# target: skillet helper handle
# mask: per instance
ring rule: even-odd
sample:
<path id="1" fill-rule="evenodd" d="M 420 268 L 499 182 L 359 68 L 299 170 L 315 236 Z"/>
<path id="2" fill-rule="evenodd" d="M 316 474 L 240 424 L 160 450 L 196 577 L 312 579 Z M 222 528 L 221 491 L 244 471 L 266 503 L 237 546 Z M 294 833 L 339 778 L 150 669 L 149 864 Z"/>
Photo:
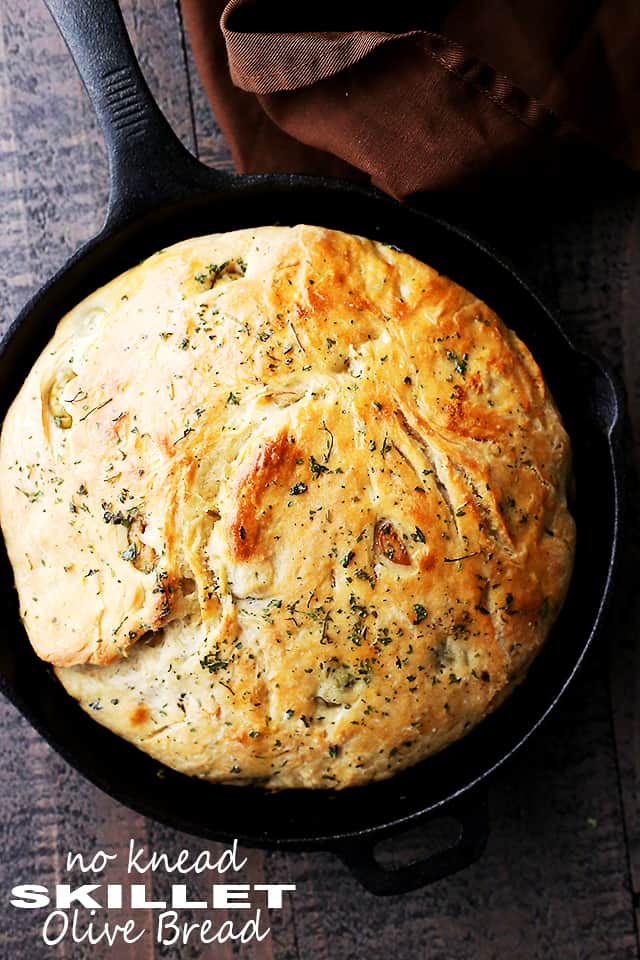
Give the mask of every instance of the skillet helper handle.
<path id="1" fill-rule="evenodd" d="M 117 0 L 44 0 L 67 45 L 82 79 L 105 137 L 110 169 L 110 192 L 107 222 L 126 218 L 161 201 L 179 197 L 203 178 L 211 189 L 216 174 L 202 165 L 182 146 L 152 96 L 137 62 Z"/>
<path id="2" fill-rule="evenodd" d="M 457 839 L 453 846 L 436 852 L 430 856 L 397 868 L 387 868 L 381 865 L 374 855 L 376 840 L 372 843 L 366 839 L 352 841 L 335 849 L 335 853 L 340 857 L 356 878 L 369 892 L 379 896 L 396 895 L 414 891 L 451 875 L 471 865 L 479 859 L 485 849 L 489 834 L 488 804 L 486 787 L 482 785 L 470 791 L 457 801 L 432 815 L 431 819 L 450 818 L 457 821 L 460 829 Z"/>

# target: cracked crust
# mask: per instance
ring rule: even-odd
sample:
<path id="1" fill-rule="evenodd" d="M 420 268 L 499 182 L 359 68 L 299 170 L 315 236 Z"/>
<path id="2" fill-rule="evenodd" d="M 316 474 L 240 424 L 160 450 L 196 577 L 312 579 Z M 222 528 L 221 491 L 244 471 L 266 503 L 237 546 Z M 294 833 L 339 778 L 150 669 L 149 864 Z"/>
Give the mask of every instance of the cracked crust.
<path id="1" fill-rule="evenodd" d="M 65 688 L 99 721 L 170 766 L 207 779 L 273 786 L 341 787 L 382 778 L 441 749 L 477 724 L 522 679 L 562 606 L 572 568 L 575 534 L 566 499 L 570 444 L 539 370 L 526 348 L 486 305 L 427 266 L 384 245 L 320 228 L 262 228 L 190 240 L 160 252 L 92 295 L 63 319 L 6 417 L 0 444 L 0 515 L 28 634 L 37 654 L 54 664 Z"/>

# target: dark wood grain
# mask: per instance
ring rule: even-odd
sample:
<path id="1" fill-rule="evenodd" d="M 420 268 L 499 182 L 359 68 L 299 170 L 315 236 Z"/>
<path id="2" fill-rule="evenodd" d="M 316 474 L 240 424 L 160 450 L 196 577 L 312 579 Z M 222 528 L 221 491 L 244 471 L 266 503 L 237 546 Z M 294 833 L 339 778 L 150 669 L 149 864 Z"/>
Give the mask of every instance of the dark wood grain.
<path id="1" fill-rule="evenodd" d="M 619 321 L 622 332 L 622 348 L 621 367 L 627 391 L 629 412 L 628 436 L 629 440 L 630 504 L 628 512 L 625 560 L 617 596 L 616 617 L 611 628 L 616 642 L 612 645 L 612 704 L 617 743 L 630 869 L 636 909 L 636 927 L 640 926 L 639 900 L 640 896 L 640 746 L 638 735 L 640 728 L 640 665 L 638 653 L 638 626 L 640 622 L 640 512 L 637 506 L 638 476 L 640 472 L 640 200 L 636 197 L 626 225 L 625 255 L 619 267 L 624 276 L 619 302 Z"/>
<path id="2" fill-rule="evenodd" d="M 205 163 L 218 169 L 229 171 L 233 170 L 230 151 L 221 133 L 203 89 L 195 63 L 188 35 L 183 31 L 186 66 L 191 97 L 191 107 L 195 130 L 197 156 Z"/>
<path id="3" fill-rule="evenodd" d="M 635 909 L 640 880 L 638 657 L 640 539 L 635 509 L 628 518 L 627 558 L 614 611 L 605 635 L 559 709 L 520 755 L 493 778 L 490 790 L 492 833 L 486 854 L 475 867 L 425 890 L 380 901 L 363 890 L 333 855 L 245 852 L 249 859 L 241 879 L 246 882 L 293 882 L 298 891 L 270 916 L 271 938 L 244 948 L 190 946 L 179 952 L 155 947 L 151 939 L 129 949 L 62 945 L 55 951 L 44 951 L 34 919 L 26 910 L 0 912 L 0 957 L 23 960 L 55 955 L 70 960 L 146 960 L 179 955 L 190 960 L 241 956 L 256 960 L 346 960 L 392 956 L 396 960 L 485 960 L 515 956 L 524 960 L 625 960 L 639 955 Z M 0 8 L 0 228 L 2 323 L 5 327 L 29 296 L 99 224 L 106 204 L 107 174 L 103 145 L 80 81 L 41 1 L 26 0 Z M 559 308 L 564 324 L 578 340 L 599 346 L 625 379 L 631 403 L 626 445 L 632 470 L 640 465 L 640 190 L 625 180 L 614 191 L 499 207 L 491 200 L 444 201 L 445 210 L 504 250 Z M 120 853 L 119 864 L 105 873 L 110 883 L 124 880 L 124 857 L 131 838 L 148 849 L 176 855 L 182 848 L 223 850 L 133 814 L 87 783 L 51 750 L 8 703 L 0 701 L 0 723 L 3 775 L 0 785 L 0 891 L 3 897 L 15 882 L 64 883 L 66 851 Z M 201 89 L 175 0 L 127 0 L 122 8 L 151 88 L 183 142 L 211 165 L 229 169 L 229 154 Z M 393 862 L 401 862 L 437 835 L 437 827 L 400 838 L 394 843 Z M 171 878 L 155 875 L 152 893 L 162 898 Z M 211 875 L 193 881 L 193 895 L 204 894 Z"/>

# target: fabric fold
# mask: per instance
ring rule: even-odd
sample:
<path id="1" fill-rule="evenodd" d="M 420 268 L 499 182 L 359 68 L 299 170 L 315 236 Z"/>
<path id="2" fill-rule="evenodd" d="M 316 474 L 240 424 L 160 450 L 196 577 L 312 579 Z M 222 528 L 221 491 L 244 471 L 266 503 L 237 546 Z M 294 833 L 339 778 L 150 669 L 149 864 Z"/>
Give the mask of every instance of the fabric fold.
<path id="1" fill-rule="evenodd" d="M 532 13 L 533 0 L 462 0 L 440 5 L 443 13 L 438 32 L 416 23 L 401 31 L 377 30 L 296 29 L 301 23 L 337 27 L 341 18 L 335 6 L 330 15 L 282 2 L 269 7 L 250 0 L 181 0 L 198 67 L 217 120 L 241 172 L 291 172 L 346 176 L 368 181 L 400 199 L 425 190 L 471 188 L 496 180 L 566 176 L 601 163 L 604 150 L 623 159 L 631 168 L 640 169 L 640 142 L 628 88 L 638 71 L 628 47 L 612 33 L 613 0 L 592 4 L 588 17 L 575 0 L 542 1 L 549 29 L 563 27 L 566 38 L 551 37 Z M 635 17 L 630 6 L 625 27 L 640 38 L 640 6 Z M 518 49 L 501 50 L 499 38 L 489 35 L 491 23 Z M 580 81 L 591 94 L 593 117 L 580 101 Z M 603 104 L 593 97 L 594 84 L 602 92 Z M 594 38 L 607 39 L 606 50 L 594 43 Z M 407 13 L 397 19 L 407 26 Z"/>

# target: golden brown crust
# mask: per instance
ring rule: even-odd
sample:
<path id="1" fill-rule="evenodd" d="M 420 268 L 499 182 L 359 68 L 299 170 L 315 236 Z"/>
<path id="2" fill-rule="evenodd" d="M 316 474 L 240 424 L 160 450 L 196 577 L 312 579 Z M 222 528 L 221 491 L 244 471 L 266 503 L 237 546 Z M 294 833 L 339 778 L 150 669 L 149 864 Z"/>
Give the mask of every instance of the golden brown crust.
<path id="1" fill-rule="evenodd" d="M 552 400 L 530 352 L 484 303 L 422 263 L 380 244 L 318 227 L 264 228 L 195 239 L 165 250 L 98 291 L 64 318 L 6 417 L 0 447 L 0 514 L 28 633 L 37 653 L 54 664 L 65 687 L 100 721 L 171 766 L 207 778 L 288 786 L 344 786 L 387 776 L 450 743 L 480 721 L 522 677 L 543 642 L 564 598 L 572 566 L 575 527 L 565 504 L 570 446 Z"/>
<path id="2" fill-rule="evenodd" d="M 284 430 L 272 440 L 268 440 L 259 448 L 255 457 L 246 467 L 230 489 L 229 493 L 235 505 L 235 510 L 229 518 L 227 535 L 232 556 L 234 560 L 248 561 L 257 554 L 262 524 L 260 514 L 261 502 L 269 487 L 281 487 L 291 477 L 296 457 L 295 444 L 289 440 L 288 432 Z"/>

